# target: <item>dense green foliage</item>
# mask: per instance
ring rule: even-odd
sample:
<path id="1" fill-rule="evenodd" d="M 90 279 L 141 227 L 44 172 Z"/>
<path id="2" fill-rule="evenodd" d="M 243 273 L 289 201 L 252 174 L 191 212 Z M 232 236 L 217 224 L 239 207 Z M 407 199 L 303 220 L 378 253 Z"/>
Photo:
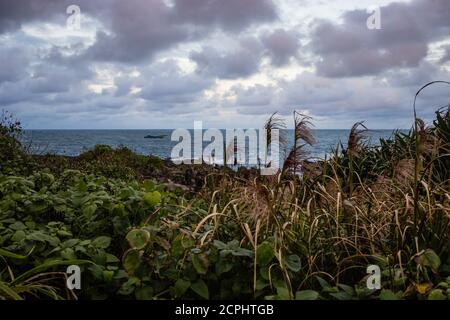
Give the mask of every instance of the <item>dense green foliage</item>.
<path id="1" fill-rule="evenodd" d="M 20 121 L 14 119 L 11 114 L 3 110 L 0 116 L 0 172 L 9 173 L 24 173 L 24 171 L 30 167 L 22 165 L 30 159 L 25 152 L 23 147 L 17 137 L 22 133 Z"/>
<path id="2" fill-rule="evenodd" d="M 0 130 L 1 151 L 0 190 L 0 299 L 44 298 L 63 299 L 390 299 L 450 299 L 450 258 L 449 254 L 450 184 L 450 115 L 448 109 L 438 113 L 431 129 L 421 126 L 407 134 L 396 133 L 390 140 L 381 140 L 381 147 L 369 147 L 360 142 L 356 128 L 352 132 L 348 149 L 339 148 L 331 159 L 316 164 L 306 162 L 295 149 L 292 164 L 301 163 L 302 176 L 295 176 L 289 168 L 272 177 L 261 176 L 254 170 L 229 171 L 202 166 L 198 169 L 173 165 L 156 158 L 137 155 L 124 148 L 114 150 L 103 145 L 74 158 L 51 156 L 28 156 L 13 135 L 19 128 Z M 80 265 L 82 272 L 82 290 L 69 290 L 65 288 L 66 267 L 71 264 Z M 382 271 L 382 290 L 366 289 L 366 269 L 369 264 L 378 264 Z M 414 201 L 417 194 L 417 209 Z"/>

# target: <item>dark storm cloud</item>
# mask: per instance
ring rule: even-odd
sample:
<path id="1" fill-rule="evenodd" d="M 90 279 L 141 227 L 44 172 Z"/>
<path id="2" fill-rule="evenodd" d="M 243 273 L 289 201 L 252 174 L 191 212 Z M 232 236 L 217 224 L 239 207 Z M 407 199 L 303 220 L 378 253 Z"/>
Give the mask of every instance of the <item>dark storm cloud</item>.
<path id="1" fill-rule="evenodd" d="M 200 51 L 190 53 L 190 57 L 197 65 L 197 73 L 210 77 L 216 77 L 224 79 L 231 79 L 245 77 L 249 76 L 257 72 L 259 68 L 262 56 L 262 48 L 260 42 L 255 38 L 247 38 L 240 41 L 237 48 L 228 52 L 223 52 L 211 47 L 205 47 Z"/>
<path id="2" fill-rule="evenodd" d="M 28 92 L 24 82 L 16 83 L 18 82 L 5 82 L 0 85 L 0 108 L 8 107 L 13 104 L 22 101 L 30 101 L 32 98 L 32 93 Z"/>
<path id="3" fill-rule="evenodd" d="M 49 22 L 55 19 L 63 23 L 67 17 L 66 10 L 67 6 L 73 4 L 80 6 L 81 12 L 101 22 L 108 30 L 98 32 L 97 40 L 87 53 L 86 59 L 91 59 L 105 61 L 135 62 L 148 61 L 158 52 L 172 47 L 182 42 L 200 39 L 217 29 L 221 29 L 231 32 L 240 32 L 252 24 L 273 21 L 277 18 L 276 8 L 272 0 L 174 0 L 170 6 L 164 0 L 115 0 L 93 1 L 82 0 L 74 1 L 42 0 L 38 1 L 28 0 L 19 1 L 13 0 L 2 0 L 0 4 L 0 33 L 7 31 L 13 31 L 24 24 L 38 21 L 43 22 Z"/>
<path id="4" fill-rule="evenodd" d="M 18 47 L 12 47 L 8 48 L 4 48 L 0 49 L 0 84 L 7 81 L 14 82 L 19 80 L 26 75 L 26 69 L 29 62 L 29 57 Z"/>
<path id="5" fill-rule="evenodd" d="M 253 23 L 257 23 L 273 21 L 277 18 L 277 10 L 272 0 L 182 0 L 174 0 L 174 15 L 179 22 L 194 23 L 197 25 L 216 26 L 225 30 L 238 31 L 243 29 Z"/>
<path id="6" fill-rule="evenodd" d="M 170 48 L 182 42 L 197 40 L 209 34 L 217 28 L 234 32 L 240 31 L 254 23 L 274 20 L 276 16 L 275 7 L 271 0 L 229 0 L 225 1 L 213 0 L 192 0 L 174 1 L 172 6 L 168 6 L 163 0 L 132 0 L 128 1 L 115 1 L 110 11 L 110 21 L 111 35 L 102 32 L 98 33 L 96 42 L 89 52 L 94 59 L 111 61 L 136 62 L 150 58 L 159 51 Z"/>
<path id="7" fill-rule="evenodd" d="M 75 68 L 73 65 L 40 64 L 33 69 L 33 74 L 29 80 L 29 91 L 36 93 L 56 93 L 65 92 L 69 90 L 71 86 L 90 78 L 93 74 L 88 70 Z"/>
<path id="8" fill-rule="evenodd" d="M 97 60 L 110 61 L 135 62 L 141 61 L 145 59 L 149 60 L 155 53 L 161 50 L 169 48 L 179 42 L 188 40 L 190 36 L 189 30 L 181 25 L 173 23 L 172 18 L 173 10 L 165 5 L 163 1 L 157 0 L 146 1 L 140 0 L 132 0 L 128 1 L 114 1 L 110 10 L 110 16 L 106 17 L 106 22 L 110 29 L 111 35 L 102 31 L 98 33 L 96 42 L 89 50 L 87 55 Z"/>
<path id="9" fill-rule="evenodd" d="M 449 73 L 423 61 L 418 69 L 403 68 L 385 72 L 378 77 L 366 77 L 335 79 L 323 77 L 307 72 L 302 73 L 292 80 L 279 80 L 276 85 L 257 85 L 245 88 L 238 86 L 233 87 L 233 92 L 236 96 L 235 106 L 241 114 L 263 114 L 277 111 L 281 114 L 288 115 L 295 109 L 300 110 L 305 110 L 315 117 L 325 117 L 337 123 L 343 121 L 341 127 L 351 126 L 352 122 L 367 120 L 383 124 L 383 115 L 386 121 L 394 123 L 400 119 L 405 118 L 409 121 L 412 110 L 412 102 L 416 91 L 430 79 L 447 79 Z M 418 100 L 418 108 L 421 116 L 431 118 L 436 109 L 450 103 L 449 88 L 444 86 L 435 86 L 427 89 Z"/>
<path id="10" fill-rule="evenodd" d="M 370 14 L 363 10 L 348 11 L 342 15 L 342 22 L 317 20 L 310 31 L 301 31 L 302 39 L 289 22 L 271 25 L 278 17 L 276 1 L 262 0 L 42 0 L 0 0 L 0 107 L 5 107 L 32 122 L 39 116 L 38 126 L 64 127 L 65 119 L 71 119 L 72 126 L 84 127 L 83 121 L 90 121 L 93 128 L 97 119 L 105 120 L 104 127 L 114 127 L 131 114 L 138 120 L 148 116 L 152 120 L 164 113 L 169 120 L 181 121 L 179 115 L 198 113 L 199 117 L 205 117 L 228 108 L 242 114 L 257 115 L 278 111 L 287 116 L 294 108 L 306 110 L 312 115 L 330 119 L 340 126 L 348 127 L 348 121 L 377 119 L 378 123 L 410 116 L 411 101 L 417 89 L 426 82 L 437 79 L 448 79 L 448 72 L 434 59 L 423 59 L 428 55 L 435 57 L 435 49 L 429 51 L 429 43 L 448 39 L 450 32 L 450 0 L 413 0 L 407 3 L 393 3 L 381 8 L 382 30 L 367 30 L 366 21 Z M 64 26 L 67 18 L 66 9 L 69 4 L 79 4 L 82 14 L 90 18 L 84 26 L 96 28 L 96 39 L 90 38 L 94 29 L 88 29 L 85 35 L 66 33 L 61 27 L 48 39 L 42 35 L 43 23 Z M 426 107 L 421 113 L 429 112 L 448 101 L 448 88 L 429 88 L 417 102 Z M 249 77 L 261 71 L 271 84 L 265 85 L 245 81 L 225 82 L 233 87 L 226 94 L 215 89 L 217 79 L 235 80 Z M 273 67 L 283 67 L 296 60 L 304 67 L 303 60 L 310 57 L 317 70 L 309 73 L 293 65 L 288 74 L 295 78 L 281 79 Z M 449 64 L 450 47 L 442 47 L 445 52 L 440 62 Z M 195 71 L 182 67 L 188 58 L 197 65 Z M 218 122 L 222 120 L 221 116 L 215 115 Z M 63 125 L 53 124 L 59 120 Z"/>
<path id="11" fill-rule="evenodd" d="M 282 29 L 278 29 L 270 34 L 262 36 L 262 41 L 271 59 L 271 62 L 276 66 L 281 66 L 289 62 L 289 58 L 297 56 L 299 52 L 300 46 L 299 36 L 295 33 L 291 31 L 290 32 Z"/>
<path id="12" fill-rule="evenodd" d="M 20 27 L 24 23 L 29 23 L 33 21 L 47 19 L 52 16 L 60 9 L 65 13 L 65 7 L 61 5 L 61 1 L 55 0 L 38 1 L 30 0 L 2 0 L 0 3 L 0 33 L 14 30 Z"/>
<path id="13" fill-rule="evenodd" d="M 36 22 L 50 22 L 56 19 L 61 22 L 65 22 L 67 15 L 66 10 L 68 6 L 74 4 L 80 6 L 85 13 L 95 16 L 99 16 L 114 0 L 103 0 L 99 1 L 85 0 L 9 0 L 2 0 L 0 3 L 0 34 L 6 32 L 12 32 L 24 25 Z"/>
<path id="14" fill-rule="evenodd" d="M 114 83 L 115 87 L 114 96 L 139 101 L 145 110 L 170 112 L 172 113 L 176 110 L 184 110 L 183 114 L 191 110 L 197 109 L 204 104 L 203 97 L 204 92 L 212 87 L 215 83 L 214 79 L 201 76 L 196 73 L 188 73 L 182 70 L 177 61 L 172 59 L 169 59 L 163 62 L 156 62 L 145 68 L 140 68 L 140 72 L 139 76 L 133 75 L 129 72 L 115 78 Z M 132 89 L 139 89 L 140 91 L 132 91 Z"/>
<path id="15" fill-rule="evenodd" d="M 82 82 L 93 78 L 93 73 L 89 67 L 89 64 L 85 63 L 76 56 L 63 56 L 58 48 L 54 47 L 49 51 L 45 53 L 25 47 L 19 48 L 14 47 L 0 50 L 0 106 L 6 106 L 23 101 L 34 102 L 51 102 L 60 99 L 65 102 L 64 94 L 71 91 L 76 91 L 77 101 L 80 100 L 85 91 L 79 89 Z"/>
<path id="16" fill-rule="evenodd" d="M 81 86 L 75 81 L 76 77 L 74 76 L 71 78 L 72 73 L 53 71 L 43 76 L 43 75 L 25 78 L 17 82 L 5 82 L 0 85 L 0 107 L 8 107 L 19 102 L 26 102 L 31 105 L 45 103 L 73 103 L 81 101 L 88 92 L 87 89 Z"/>
<path id="17" fill-rule="evenodd" d="M 240 39 L 233 50 L 221 51 L 211 47 L 205 47 L 200 51 L 191 52 L 190 57 L 197 65 L 197 72 L 206 76 L 215 77 L 222 79 L 227 79 L 244 78 L 252 75 L 258 72 L 263 58 L 268 57 L 270 58 L 272 65 L 279 67 L 289 63 L 291 57 L 297 57 L 299 52 L 300 44 L 299 36 L 293 32 L 282 29 L 278 29 L 270 33 L 261 35 L 258 37 L 249 37 Z"/>
<path id="18" fill-rule="evenodd" d="M 236 96 L 236 105 L 240 106 L 249 107 L 263 107 L 271 105 L 276 94 L 276 88 L 269 86 L 265 86 L 257 84 L 257 85 L 246 88 L 243 88 L 239 86 L 233 86 L 232 91 Z"/>
<path id="19" fill-rule="evenodd" d="M 357 76 L 380 73 L 388 69 L 396 67 L 416 67 L 427 55 L 429 42 L 447 37 L 450 33 L 450 0 L 416 0 L 409 3 L 393 3 L 381 8 L 381 30 L 369 30 L 366 24 L 367 18 L 371 15 L 364 10 L 355 10 L 347 12 L 343 15 L 343 23 L 339 24 L 326 21 L 318 21 L 311 35 L 311 49 L 322 58 L 317 64 L 318 74 L 330 77 L 338 77 Z"/>
<path id="20" fill-rule="evenodd" d="M 411 87 L 419 89 L 423 85 L 434 80 L 439 79 L 446 79 L 449 77 L 449 73 L 430 63 L 423 60 L 417 68 L 395 69 L 389 70 L 379 76 L 386 78 L 389 84 L 393 87 Z"/>
<path id="21" fill-rule="evenodd" d="M 202 77 L 194 73 L 184 73 L 175 61 L 168 60 L 162 63 L 157 63 L 151 66 L 143 72 L 140 78 L 135 80 L 135 85 L 142 87 L 142 90 L 139 95 L 142 98 L 149 101 L 165 103 L 171 104 L 188 103 L 198 100 L 204 91 L 212 86 L 214 82 L 212 79 Z"/>

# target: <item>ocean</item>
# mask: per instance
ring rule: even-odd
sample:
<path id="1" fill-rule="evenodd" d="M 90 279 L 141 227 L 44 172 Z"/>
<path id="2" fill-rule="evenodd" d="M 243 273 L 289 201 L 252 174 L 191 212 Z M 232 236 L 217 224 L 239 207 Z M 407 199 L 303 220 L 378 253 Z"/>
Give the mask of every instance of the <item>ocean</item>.
<path id="1" fill-rule="evenodd" d="M 163 158 L 170 158 L 172 149 L 179 141 L 171 141 L 172 130 L 25 130 L 21 140 L 26 147 L 34 154 L 53 154 L 71 156 L 76 156 L 85 151 L 90 149 L 99 144 L 115 147 L 124 146 L 139 154 L 157 156 Z M 312 130 L 317 143 L 312 147 L 308 147 L 309 156 L 313 159 L 322 159 L 328 154 L 341 142 L 345 148 L 350 130 Z M 395 130 L 371 130 L 366 134 L 367 142 L 372 145 L 378 145 L 380 138 L 390 138 L 393 134 Z M 293 142 L 293 130 L 282 130 L 287 142 L 286 147 L 292 146 Z M 162 138 L 144 138 L 148 135 L 155 136 L 165 136 Z M 205 146 L 210 142 L 204 142 Z"/>

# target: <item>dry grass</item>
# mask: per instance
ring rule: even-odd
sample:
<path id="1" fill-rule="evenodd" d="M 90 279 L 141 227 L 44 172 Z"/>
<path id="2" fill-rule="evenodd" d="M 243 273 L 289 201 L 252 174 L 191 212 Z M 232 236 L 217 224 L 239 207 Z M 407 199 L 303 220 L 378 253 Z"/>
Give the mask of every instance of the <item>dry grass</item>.
<path id="1" fill-rule="evenodd" d="M 446 111 L 439 113 L 447 127 L 437 123 L 429 128 L 419 125 L 420 141 L 426 141 L 426 147 L 420 150 L 422 165 L 418 173 L 417 208 L 414 201 L 414 159 L 411 154 L 414 141 L 414 130 L 407 136 L 396 135 L 393 140 L 387 142 L 390 148 L 382 149 L 369 147 L 361 143 L 367 128 L 361 123 L 355 124 L 351 131 L 347 150 L 339 152 L 325 162 L 303 165 L 303 176 L 286 175 L 287 169 L 273 177 L 253 177 L 245 179 L 223 176 L 220 187 L 203 190 L 215 212 L 220 212 L 220 220 L 214 220 L 216 232 L 212 239 L 226 237 L 220 232 L 221 226 L 232 220 L 240 224 L 242 232 L 241 244 L 251 247 L 268 239 L 273 242 L 279 262 L 275 267 L 282 273 L 287 287 L 292 291 L 311 288 L 315 276 L 320 275 L 335 283 L 357 283 L 363 279 L 368 264 L 382 261 L 384 270 L 392 274 L 401 270 L 407 279 L 399 284 L 392 275 L 389 280 L 393 289 L 403 291 L 405 296 L 411 293 L 412 287 L 421 282 L 436 281 L 440 278 L 437 274 L 430 274 L 415 258 L 424 254 L 425 250 L 431 250 L 441 257 L 442 264 L 449 264 L 449 237 L 450 187 L 448 157 L 450 113 Z M 287 168 L 294 169 L 300 163 L 302 142 L 311 144 L 314 140 L 310 133 L 310 119 L 296 115 L 295 139 L 298 143 L 289 154 Z M 293 253 L 301 257 L 302 265 L 300 272 L 293 274 L 283 265 L 283 256 Z M 430 169 L 430 163 L 446 172 L 444 181 L 435 181 L 435 176 L 425 173 Z"/>

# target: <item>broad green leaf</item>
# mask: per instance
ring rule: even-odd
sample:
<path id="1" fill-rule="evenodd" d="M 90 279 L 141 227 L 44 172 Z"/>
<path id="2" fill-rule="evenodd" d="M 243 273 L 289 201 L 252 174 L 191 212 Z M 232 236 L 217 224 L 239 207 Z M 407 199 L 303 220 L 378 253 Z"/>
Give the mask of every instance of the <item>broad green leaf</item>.
<path id="1" fill-rule="evenodd" d="M 124 279 L 128 278 L 128 276 L 125 270 L 120 269 L 120 270 L 117 271 L 114 277 L 114 279 L 119 279 L 117 280 Z"/>
<path id="2" fill-rule="evenodd" d="M 108 282 L 109 281 L 111 281 L 114 275 L 114 271 L 106 270 L 105 269 L 102 273 L 103 277 L 104 280 Z"/>
<path id="3" fill-rule="evenodd" d="M 93 216 L 97 209 L 97 205 L 94 203 L 83 207 L 82 211 L 83 215 L 89 218 L 91 218 Z"/>
<path id="4" fill-rule="evenodd" d="M 262 290 L 268 286 L 269 286 L 269 283 L 260 278 L 258 278 L 256 284 L 256 290 Z"/>
<path id="5" fill-rule="evenodd" d="M 26 234 L 23 230 L 19 230 L 15 232 L 11 239 L 12 240 L 15 242 L 19 242 L 26 238 Z"/>
<path id="6" fill-rule="evenodd" d="M 254 252 L 251 250 L 243 248 L 238 248 L 231 251 L 231 252 L 233 256 L 245 256 L 251 258 L 255 257 L 254 256 Z"/>
<path id="7" fill-rule="evenodd" d="M 109 263 L 116 263 L 121 261 L 115 256 L 111 254 L 107 253 L 106 256 L 106 262 Z"/>
<path id="8" fill-rule="evenodd" d="M 209 299 L 209 291 L 207 286 L 205 282 L 201 279 L 199 279 L 191 285 L 191 289 L 200 296 L 205 299 Z"/>
<path id="9" fill-rule="evenodd" d="M 300 291 L 296 292 L 295 299 L 298 300 L 317 300 L 319 297 L 319 293 L 313 290 L 302 290 L 304 291 Z"/>
<path id="10" fill-rule="evenodd" d="M 145 180 L 147 181 L 144 181 L 143 185 L 144 189 L 148 192 L 153 191 L 155 188 L 155 184 L 154 182 L 150 180 Z"/>
<path id="11" fill-rule="evenodd" d="M 208 269 L 209 261 L 208 263 L 208 258 L 206 254 L 197 254 L 192 257 L 192 262 L 194 267 L 198 274 L 202 274 L 203 275 L 207 273 Z"/>
<path id="12" fill-rule="evenodd" d="M 276 286 L 277 294 L 277 298 L 280 300 L 289 300 L 291 299 L 289 291 L 285 286 L 278 286 L 277 288 Z"/>
<path id="13" fill-rule="evenodd" d="M 182 244 L 182 235 L 177 235 L 172 242 L 171 248 L 171 252 L 174 257 L 174 258 L 178 259 L 181 258 L 184 253 L 185 250 Z"/>
<path id="14" fill-rule="evenodd" d="M 35 229 L 36 227 L 36 223 L 32 221 L 28 221 L 24 223 L 26 224 L 24 225 L 26 225 L 28 229 Z"/>
<path id="15" fill-rule="evenodd" d="M 183 279 L 179 278 L 175 283 L 174 287 L 175 297 L 177 298 L 181 298 L 189 288 L 191 286 L 191 282 L 188 280 Z"/>
<path id="16" fill-rule="evenodd" d="M 161 194 L 157 191 L 152 191 L 154 192 L 149 192 L 144 195 L 143 198 L 144 202 L 150 206 L 153 207 L 161 203 Z"/>
<path id="17" fill-rule="evenodd" d="M 101 236 L 92 241 L 92 245 L 95 247 L 103 249 L 105 249 L 109 247 L 111 240 L 111 238 L 106 236 Z"/>
<path id="18" fill-rule="evenodd" d="M 318 276 L 316 276 L 316 278 L 321 286 L 323 290 L 324 289 L 331 288 L 331 286 L 327 281 L 322 278 Z"/>
<path id="19" fill-rule="evenodd" d="M 382 289 L 380 294 L 379 297 L 380 300 L 399 300 L 399 299 L 395 293 L 388 289 Z"/>
<path id="20" fill-rule="evenodd" d="M 442 290 L 440 289 L 435 289 L 431 291 L 428 296 L 428 300 L 446 300 L 446 296 L 444 295 Z"/>
<path id="21" fill-rule="evenodd" d="M 96 264 L 95 264 L 88 266 L 88 269 L 91 273 L 96 279 L 100 279 L 103 280 L 103 267 L 100 266 Z"/>
<path id="22" fill-rule="evenodd" d="M 60 256 L 67 260 L 77 259 L 75 258 L 77 258 L 73 249 L 71 248 L 65 248 L 67 249 L 63 249 L 60 254 L 62 255 Z"/>
<path id="23" fill-rule="evenodd" d="M 80 242 L 79 245 L 81 246 L 85 246 L 91 244 L 91 240 L 84 240 Z"/>
<path id="24" fill-rule="evenodd" d="M 290 255 L 285 258 L 285 263 L 287 267 L 287 268 L 294 272 L 296 272 L 300 271 L 301 267 L 301 260 L 299 256 L 294 254 L 295 255 Z"/>
<path id="25" fill-rule="evenodd" d="M 126 238 L 129 243 L 130 247 L 134 249 L 142 249 L 147 245 L 150 240 L 150 234 L 147 230 L 141 229 L 133 229 L 135 230 L 131 230 L 127 235 Z"/>
<path id="26" fill-rule="evenodd" d="M 103 251 L 105 250 L 97 250 L 99 251 L 95 254 L 91 256 L 91 258 L 93 261 L 95 263 L 102 266 L 105 266 L 107 261 L 107 257 L 105 252 Z"/>
<path id="27" fill-rule="evenodd" d="M 427 266 L 431 268 L 434 272 L 438 272 L 439 268 L 441 264 L 441 261 L 439 257 L 433 250 L 429 249 L 428 249 L 423 253 L 422 258 L 423 258 L 422 263 L 425 266 Z"/>
<path id="28" fill-rule="evenodd" d="M 355 291 L 353 287 L 343 284 L 339 284 L 338 287 L 342 289 L 343 291 L 352 296 L 355 295 Z"/>
<path id="29" fill-rule="evenodd" d="M 75 246 L 79 241 L 78 239 L 70 239 L 66 241 L 61 244 L 62 247 L 70 248 Z"/>
<path id="30" fill-rule="evenodd" d="M 136 277 L 129 277 L 127 281 L 124 283 L 122 285 L 119 291 L 119 294 L 125 295 L 129 295 L 135 290 L 135 286 L 140 284 L 142 282 Z"/>
<path id="31" fill-rule="evenodd" d="M 25 230 L 27 228 L 24 223 L 23 223 L 19 221 L 18 221 L 14 223 L 9 226 L 10 229 L 15 230 Z"/>
<path id="32" fill-rule="evenodd" d="M 193 247 L 195 243 L 194 242 L 192 238 L 186 236 L 182 236 L 181 241 L 181 243 L 184 249 L 189 249 Z"/>
<path id="33" fill-rule="evenodd" d="M 125 270 L 130 274 L 133 274 L 135 270 L 136 270 L 140 263 L 140 258 L 139 251 L 135 250 L 129 250 L 125 255 L 124 262 L 123 262 Z"/>
<path id="34" fill-rule="evenodd" d="M 213 242 L 214 246 L 215 246 L 220 250 L 222 250 L 227 249 L 227 245 L 221 241 L 217 240 L 214 240 Z"/>
<path id="35" fill-rule="evenodd" d="M 269 242 L 265 241 L 258 246 L 257 251 L 257 256 L 256 261 L 257 259 L 257 264 L 263 266 L 267 265 L 271 262 L 274 257 L 274 250 L 272 246 Z"/>
<path id="36" fill-rule="evenodd" d="M 153 296 L 153 288 L 150 286 L 143 286 L 145 287 L 136 288 L 135 291 L 135 296 L 137 300 L 152 300 Z"/>
<path id="37" fill-rule="evenodd" d="M 48 242 L 50 245 L 55 247 L 55 246 L 59 245 L 60 241 L 59 238 L 51 236 L 42 232 L 43 231 L 37 231 L 27 235 L 26 237 L 28 240 L 32 240 L 44 242 Z"/>
<path id="38" fill-rule="evenodd" d="M 215 264 L 215 271 L 218 277 L 219 276 L 223 274 L 229 271 L 234 267 L 233 263 L 226 261 L 220 260 L 219 262 Z"/>
<path id="39" fill-rule="evenodd" d="M 44 202 L 39 204 L 37 203 L 35 203 L 28 208 L 29 211 L 33 213 L 40 213 L 44 212 L 47 208 L 48 207 L 47 203 Z"/>
<path id="40" fill-rule="evenodd" d="M 268 266 L 264 266 L 259 269 L 259 273 L 264 280 L 270 280 L 269 269 L 269 267 Z"/>

